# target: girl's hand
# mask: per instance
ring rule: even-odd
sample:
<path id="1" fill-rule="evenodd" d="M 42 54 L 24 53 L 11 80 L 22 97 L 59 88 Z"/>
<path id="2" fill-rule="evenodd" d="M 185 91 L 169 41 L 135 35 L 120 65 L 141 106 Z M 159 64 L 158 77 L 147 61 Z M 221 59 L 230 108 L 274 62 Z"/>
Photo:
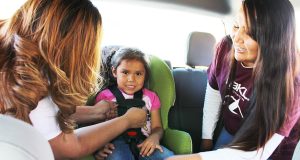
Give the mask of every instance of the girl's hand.
<path id="1" fill-rule="evenodd" d="M 161 152 L 163 152 L 163 150 L 161 146 L 159 144 L 159 138 L 158 138 L 155 136 L 150 135 L 147 139 L 140 144 L 139 143 L 138 148 L 140 148 L 140 156 L 141 154 L 143 158 L 145 156 L 149 156 L 156 150 L 154 149 L 158 149 Z"/>
<path id="2" fill-rule="evenodd" d="M 111 143 L 106 144 L 103 148 L 102 148 L 98 151 L 96 152 L 98 153 L 94 154 L 95 159 L 98 160 L 104 160 L 111 154 L 114 149 L 115 149 L 113 144 Z"/>

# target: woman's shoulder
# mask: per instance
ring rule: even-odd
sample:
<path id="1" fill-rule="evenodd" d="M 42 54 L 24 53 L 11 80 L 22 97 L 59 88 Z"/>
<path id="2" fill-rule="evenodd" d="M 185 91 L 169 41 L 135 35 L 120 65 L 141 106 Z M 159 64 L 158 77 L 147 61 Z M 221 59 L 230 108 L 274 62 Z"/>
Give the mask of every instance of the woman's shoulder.
<path id="1" fill-rule="evenodd" d="M 45 97 L 38 102 L 38 104 L 35 109 L 30 112 L 34 113 L 37 112 L 41 113 L 39 112 L 53 113 L 55 116 L 58 110 L 59 110 L 57 105 L 55 104 L 50 96 L 46 96 L 48 97 Z"/>
<path id="2" fill-rule="evenodd" d="M 61 130 L 57 121 L 57 114 L 58 110 L 59 110 L 57 105 L 55 104 L 50 96 L 47 96 L 39 101 L 37 107 L 29 113 L 29 116 L 32 123 L 34 127 L 35 128 L 42 133 L 45 137 L 45 138 L 49 140 L 55 137 L 61 133 Z"/>

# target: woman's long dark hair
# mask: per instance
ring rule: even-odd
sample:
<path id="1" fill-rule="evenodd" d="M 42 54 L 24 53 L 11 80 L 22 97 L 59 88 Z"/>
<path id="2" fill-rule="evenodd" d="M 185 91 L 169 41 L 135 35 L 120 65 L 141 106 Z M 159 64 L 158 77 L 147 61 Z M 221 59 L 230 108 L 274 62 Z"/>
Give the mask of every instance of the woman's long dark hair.
<path id="1" fill-rule="evenodd" d="M 296 96 L 298 91 L 295 86 L 299 67 L 299 54 L 297 51 L 295 36 L 295 21 L 293 5 L 287 0 L 246 0 L 242 2 L 245 16 L 248 21 L 247 23 L 251 37 L 258 42 L 259 46 L 258 56 L 255 64 L 253 76 L 254 76 L 254 89 L 246 119 L 236 135 L 230 146 L 242 150 L 251 151 L 264 146 L 266 142 L 270 139 L 272 135 L 280 129 L 287 118 L 287 113 L 296 108 L 292 108 L 295 102 L 299 101 L 299 97 Z"/>

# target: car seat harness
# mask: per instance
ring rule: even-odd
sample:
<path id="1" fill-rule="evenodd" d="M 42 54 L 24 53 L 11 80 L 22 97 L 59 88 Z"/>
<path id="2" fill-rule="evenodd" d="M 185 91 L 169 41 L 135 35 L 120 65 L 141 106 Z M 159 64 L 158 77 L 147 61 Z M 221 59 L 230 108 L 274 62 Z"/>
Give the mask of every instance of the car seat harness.
<path id="1" fill-rule="evenodd" d="M 116 85 L 111 85 L 113 86 L 109 86 L 108 88 L 116 98 L 116 101 L 118 105 L 118 116 L 121 116 L 125 114 L 127 110 L 131 108 L 132 107 L 136 107 L 141 108 L 145 106 L 145 102 L 142 100 L 143 96 L 143 92 L 142 89 L 134 93 L 134 95 L 133 99 L 125 99 L 125 98 L 122 93 L 117 87 Z M 135 160 L 138 160 L 139 158 L 139 150 L 137 146 L 140 143 L 147 138 L 145 136 L 141 131 L 141 128 L 136 128 L 134 129 L 129 129 L 126 131 L 120 136 L 118 137 L 122 137 L 129 146 L 129 147 L 131 151 L 134 156 Z M 147 120 L 151 119 L 150 118 L 150 114 L 148 110 L 147 111 Z"/>

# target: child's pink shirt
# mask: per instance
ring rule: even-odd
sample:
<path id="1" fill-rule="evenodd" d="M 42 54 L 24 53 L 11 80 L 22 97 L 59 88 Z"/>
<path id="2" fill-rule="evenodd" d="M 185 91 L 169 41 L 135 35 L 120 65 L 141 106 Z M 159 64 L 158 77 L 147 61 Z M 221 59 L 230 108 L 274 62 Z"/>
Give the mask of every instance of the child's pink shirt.
<path id="1" fill-rule="evenodd" d="M 154 92 L 145 88 L 141 91 L 143 91 L 143 99 L 145 103 L 145 107 L 150 111 L 152 111 L 160 108 L 160 101 L 158 96 Z M 103 100 L 113 101 L 116 102 L 116 98 L 109 89 L 106 89 L 102 91 L 96 96 L 96 102 Z M 142 128 L 142 132 L 145 136 L 149 136 L 151 133 L 151 124 L 150 119 L 148 122 L 147 120 L 146 128 L 144 127 Z M 125 99 L 132 99 L 133 97 L 133 95 L 129 95 L 121 91 Z"/>

